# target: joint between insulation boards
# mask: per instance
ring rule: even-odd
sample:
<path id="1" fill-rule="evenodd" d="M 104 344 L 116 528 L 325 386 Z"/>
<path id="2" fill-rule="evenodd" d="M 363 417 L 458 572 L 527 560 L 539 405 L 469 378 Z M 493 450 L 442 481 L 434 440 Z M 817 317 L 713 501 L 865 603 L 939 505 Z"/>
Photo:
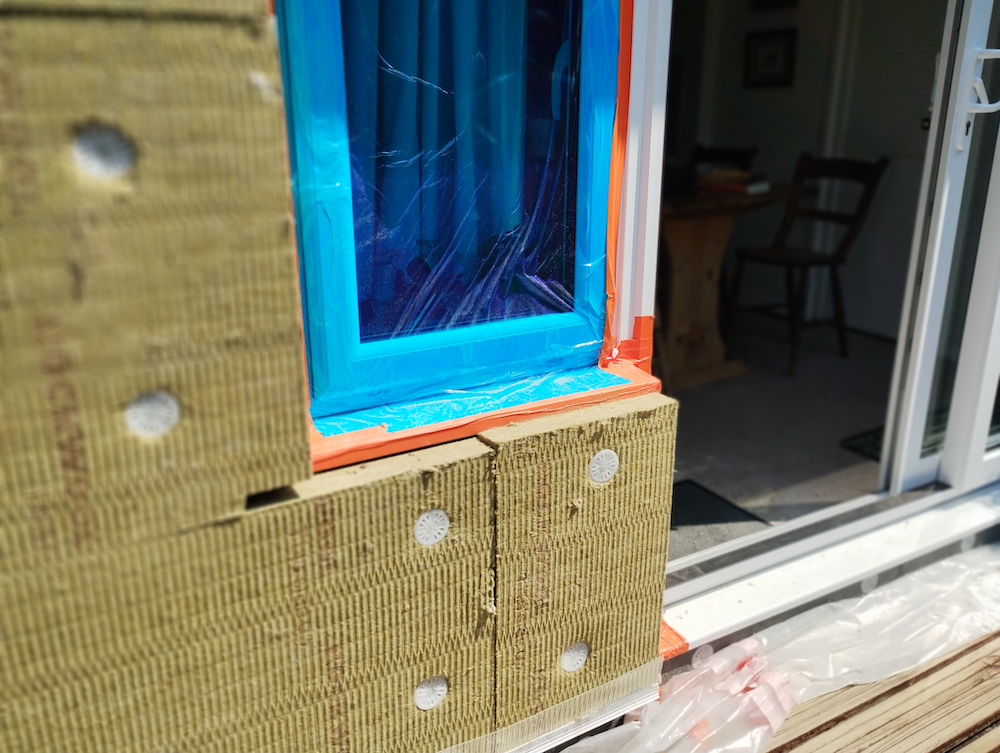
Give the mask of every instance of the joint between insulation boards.
<path id="1" fill-rule="evenodd" d="M 497 476 L 497 465 L 496 446 L 481 437 L 476 438 L 493 452 L 490 463 L 491 483 L 490 497 L 492 534 L 491 539 L 491 563 L 493 583 L 493 590 L 491 597 L 495 609 L 493 616 L 494 624 L 492 654 L 493 668 L 493 699 L 494 697 L 492 728 L 495 730 L 499 729 L 499 715 L 496 699 L 498 695 L 498 642 L 499 610 L 496 605 L 500 588 L 497 551 L 498 547 L 498 513 Z"/>
<path id="2" fill-rule="evenodd" d="M 271 506 L 287 502 L 295 501 L 301 499 L 300 495 L 296 492 L 293 486 L 285 486 L 248 495 L 245 501 L 245 509 L 248 511 Z"/>
<path id="3" fill-rule="evenodd" d="M 6 3 L 0 0 L 0 19 L 14 17 L 40 17 L 77 18 L 81 19 L 96 18 L 108 20 L 145 20 L 162 22 L 193 23 L 242 23 L 256 27 L 261 27 L 270 21 L 266 7 L 262 6 L 259 12 L 177 10 L 134 7 L 136 8 L 83 7 L 68 5 L 45 5 Z"/>

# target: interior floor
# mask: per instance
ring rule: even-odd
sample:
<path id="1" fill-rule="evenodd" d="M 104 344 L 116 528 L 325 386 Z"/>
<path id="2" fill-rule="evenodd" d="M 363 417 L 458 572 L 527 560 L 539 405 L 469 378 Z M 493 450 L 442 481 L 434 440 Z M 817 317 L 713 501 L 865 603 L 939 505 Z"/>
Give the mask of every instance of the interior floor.
<path id="1" fill-rule="evenodd" d="M 895 348 L 894 342 L 854 332 L 849 334 L 849 358 L 840 358 L 834 328 L 823 326 L 806 328 L 794 376 L 787 375 L 789 348 L 785 321 L 754 312 L 739 312 L 728 340 L 729 357 L 742 359 L 748 370 L 738 376 L 680 390 L 675 396 L 680 402 L 675 483 L 690 480 L 748 512 L 750 516 L 722 515 L 713 522 L 698 521 L 682 511 L 672 531 L 669 556 L 673 559 L 876 490 L 878 463 L 841 447 L 843 439 L 883 425 L 888 401 Z M 698 494 L 676 493 L 674 506 L 699 505 Z"/>

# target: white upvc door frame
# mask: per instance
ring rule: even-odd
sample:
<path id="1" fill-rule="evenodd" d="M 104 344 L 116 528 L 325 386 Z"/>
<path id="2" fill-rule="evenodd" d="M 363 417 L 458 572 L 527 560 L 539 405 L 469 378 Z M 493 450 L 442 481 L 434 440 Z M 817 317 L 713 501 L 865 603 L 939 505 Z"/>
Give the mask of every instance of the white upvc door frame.
<path id="1" fill-rule="evenodd" d="M 940 478 L 944 482 L 961 489 L 971 489 L 1000 480 L 1000 448 L 987 452 L 991 418 L 1000 378 L 1000 138 L 994 154 L 967 315 L 962 341 L 941 466 Z"/>
<path id="2" fill-rule="evenodd" d="M 633 338 L 635 319 L 654 315 L 661 188 L 672 6 L 672 0 L 634 0 L 628 113 L 625 162 L 622 181 L 616 276 L 618 301 L 611 321 L 615 345 Z"/>
<path id="3" fill-rule="evenodd" d="M 880 473 L 880 487 L 894 494 L 938 480 L 941 471 L 942 453 L 922 456 L 923 446 L 953 258 L 975 118 L 968 113 L 973 81 L 983 65 L 976 52 L 985 46 L 994 0 L 949 0 L 934 98 L 931 131 L 936 137 L 929 140 L 922 182 L 892 383 Z"/>

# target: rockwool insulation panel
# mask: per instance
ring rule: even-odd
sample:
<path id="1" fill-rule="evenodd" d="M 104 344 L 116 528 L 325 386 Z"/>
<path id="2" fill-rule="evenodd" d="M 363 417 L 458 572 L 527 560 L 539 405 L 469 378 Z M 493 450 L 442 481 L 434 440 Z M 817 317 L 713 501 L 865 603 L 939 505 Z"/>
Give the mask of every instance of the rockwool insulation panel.
<path id="1" fill-rule="evenodd" d="M 40 568 L 26 568 L 0 578 L 0 704 L 4 709 L 0 746 L 3 751 L 55 750 L 305 750 L 430 753 L 493 731 L 494 710 L 492 553 L 493 513 L 492 451 L 475 439 L 319 475 L 283 494 L 288 499 L 184 532 L 86 554 Z M 425 679 L 445 679 L 447 689 L 437 706 L 423 711 L 415 705 L 415 690 Z M 434 511 L 431 542 L 420 544 L 422 516 Z"/>
<path id="2" fill-rule="evenodd" d="M 497 727 L 511 725 L 651 662 L 657 658 L 664 570 L 667 559 L 677 402 L 658 394 L 650 395 L 532 420 L 484 432 L 480 438 L 495 448 L 497 543 Z"/>
<path id="3" fill-rule="evenodd" d="M 257 20 L 269 11 L 268 0 L 0 0 L 0 8 L 24 12 L 75 13 L 83 12 L 151 17 L 182 14 L 187 17 L 239 17 Z"/>
<path id="4" fill-rule="evenodd" d="M 241 18 L 191 15 L 191 2 L 85 3 L 3 3 L 0 18 L 0 520 L 0 572 L 24 561 L 49 561 L 205 522 L 242 509 L 248 495 L 299 481 L 310 474 L 301 330 L 277 48 L 266 3 L 215 0 L 201 10 L 240 10 Z"/>

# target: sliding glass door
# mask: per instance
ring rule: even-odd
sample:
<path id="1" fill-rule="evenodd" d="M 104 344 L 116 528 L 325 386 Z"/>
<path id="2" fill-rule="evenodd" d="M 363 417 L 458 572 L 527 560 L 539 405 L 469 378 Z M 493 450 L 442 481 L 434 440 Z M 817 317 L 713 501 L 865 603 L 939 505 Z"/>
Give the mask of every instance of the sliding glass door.
<path id="1" fill-rule="evenodd" d="M 935 95 L 937 102 L 925 170 L 897 360 L 882 471 L 883 483 L 894 493 L 936 481 L 967 490 L 1000 477 L 998 461 L 992 457 L 1000 446 L 1000 409 L 996 408 L 1000 363 L 998 304 L 1000 300 L 1000 177 L 996 158 L 1000 114 L 990 101 L 1000 99 L 1000 62 L 992 51 L 1000 46 L 1000 13 L 993 11 L 993 0 L 954 0 L 950 5 Z"/>

